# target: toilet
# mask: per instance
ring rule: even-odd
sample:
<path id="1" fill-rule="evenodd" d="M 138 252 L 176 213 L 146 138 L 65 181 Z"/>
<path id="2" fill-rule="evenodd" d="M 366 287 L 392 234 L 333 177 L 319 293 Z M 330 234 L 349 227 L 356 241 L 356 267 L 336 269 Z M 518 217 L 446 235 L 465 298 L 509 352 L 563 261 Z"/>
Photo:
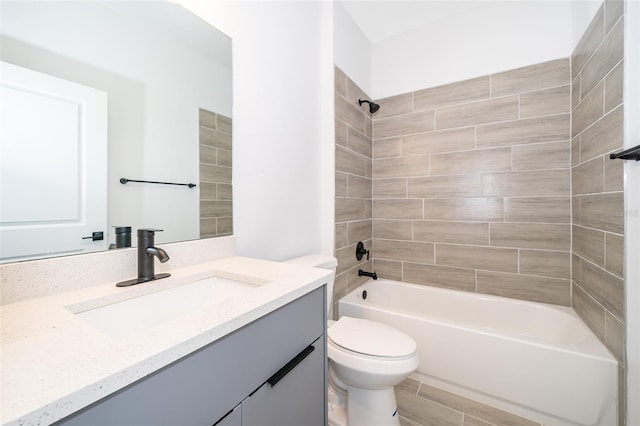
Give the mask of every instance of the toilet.
<path id="1" fill-rule="evenodd" d="M 408 377 L 417 367 L 419 363 L 416 344 L 413 339 L 400 331 L 384 324 L 364 319 L 342 316 L 336 321 L 329 320 L 327 326 L 327 347 L 329 362 L 329 408 L 329 426 L 400 426 L 399 418 L 394 391 L 394 387 Z M 310 255 L 288 260 L 287 263 L 336 271 L 337 264 L 336 258 L 324 255 Z M 327 285 L 327 318 L 333 318 L 333 278 Z"/>

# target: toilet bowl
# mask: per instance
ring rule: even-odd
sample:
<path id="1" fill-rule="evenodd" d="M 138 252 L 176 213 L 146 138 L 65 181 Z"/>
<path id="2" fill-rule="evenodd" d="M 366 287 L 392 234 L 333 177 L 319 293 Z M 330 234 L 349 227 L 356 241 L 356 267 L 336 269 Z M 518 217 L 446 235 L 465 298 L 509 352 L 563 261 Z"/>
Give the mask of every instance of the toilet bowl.
<path id="1" fill-rule="evenodd" d="M 329 364 L 329 426 L 400 426 L 395 396 L 393 387 L 401 382 L 416 369 L 419 363 L 415 341 L 400 331 L 384 324 L 364 319 L 342 316 L 336 321 L 329 321 L 327 331 L 327 345 Z M 286 261 L 295 264 L 332 270 L 336 269 L 337 261 L 333 256 L 311 255 Z M 328 318 L 332 318 L 333 279 L 327 282 Z"/>

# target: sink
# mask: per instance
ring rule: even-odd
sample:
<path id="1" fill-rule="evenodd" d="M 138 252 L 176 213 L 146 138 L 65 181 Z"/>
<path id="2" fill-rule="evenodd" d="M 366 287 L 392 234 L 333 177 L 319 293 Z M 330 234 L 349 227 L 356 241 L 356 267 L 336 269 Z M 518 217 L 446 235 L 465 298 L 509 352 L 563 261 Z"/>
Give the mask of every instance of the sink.
<path id="1" fill-rule="evenodd" d="M 220 303 L 233 297 L 245 294 L 256 288 L 256 285 L 219 277 L 210 277 L 183 285 L 85 311 L 76 313 L 77 316 L 102 331 L 115 337 L 124 337 L 169 320 L 191 313 L 195 310 Z"/>

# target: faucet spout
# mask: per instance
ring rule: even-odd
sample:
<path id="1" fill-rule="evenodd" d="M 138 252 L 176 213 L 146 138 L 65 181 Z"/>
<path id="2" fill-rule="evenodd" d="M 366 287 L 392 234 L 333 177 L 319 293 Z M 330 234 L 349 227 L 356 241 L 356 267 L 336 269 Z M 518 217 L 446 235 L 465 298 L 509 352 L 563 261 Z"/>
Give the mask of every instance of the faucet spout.
<path id="1" fill-rule="evenodd" d="M 161 263 L 163 263 L 167 262 L 170 258 L 166 251 L 160 248 L 154 247 L 149 247 L 144 251 L 149 255 L 156 256 Z"/>

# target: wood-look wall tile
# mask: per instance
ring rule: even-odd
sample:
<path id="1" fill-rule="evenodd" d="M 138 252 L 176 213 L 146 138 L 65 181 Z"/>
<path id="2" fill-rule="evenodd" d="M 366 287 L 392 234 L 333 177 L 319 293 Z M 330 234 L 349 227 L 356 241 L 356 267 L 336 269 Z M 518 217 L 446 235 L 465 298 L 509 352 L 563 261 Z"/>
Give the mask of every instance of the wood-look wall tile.
<path id="1" fill-rule="evenodd" d="M 582 260 L 581 265 L 581 287 L 600 304 L 619 318 L 624 318 L 624 281 L 614 275 L 595 265 L 590 262 Z"/>
<path id="2" fill-rule="evenodd" d="M 371 99 L 352 79 L 347 76 L 347 92 L 346 99 L 353 105 L 364 113 L 368 115 L 369 111 L 368 104 L 360 105 L 359 102 L 360 99 Z"/>
<path id="3" fill-rule="evenodd" d="M 407 198 L 407 178 L 398 178 L 396 179 L 375 179 L 372 181 L 373 187 L 373 198 L 376 199 L 391 198 L 396 199 L 403 198 Z"/>
<path id="4" fill-rule="evenodd" d="M 374 120 L 373 125 L 373 134 L 375 139 L 378 139 L 424 132 L 429 132 L 434 130 L 434 111 L 422 111 Z"/>
<path id="5" fill-rule="evenodd" d="M 335 74 L 335 88 L 336 92 L 346 98 L 347 84 L 347 77 L 345 73 L 339 68 L 335 66 L 334 76 Z"/>
<path id="6" fill-rule="evenodd" d="M 403 157 L 376 159 L 372 162 L 373 172 L 374 179 L 385 178 L 427 176 L 429 173 L 429 156 L 410 156 L 408 157 Z"/>
<path id="7" fill-rule="evenodd" d="M 231 217 L 220 217 L 218 218 L 217 219 L 217 235 L 232 235 L 233 233 L 233 218 Z"/>
<path id="8" fill-rule="evenodd" d="M 336 118 L 344 122 L 363 133 L 366 133 L 365 124 L 365 117 L 364 112 L 353 105 L 345 98 L 340 95 L 335 95 L 335 112 Z"/>
<path id="9" fill-rule="evenodd" d="M 348 197 L 348 174 L 340 171 L 336 171 L 335 176 L 335 197 Z"/>
<path id="10" fill-rule="evenodd" d="M 369 158 L 372 158 L 373 147 L 371 138 L 367 136 L 359 131 L 349 126 L 348 133 L 348 148 Z"/>
<path id="11" fill-rule="evenodd" d="M 479 198 L 437 198 L 425 200 L 425 206 L 424 215 L 425 219 L 434 220 L 475 221 L 489 221 L 494 222 L 503 220 L 503 202 L 502 198 L 494 198 L 483 197 Z"/>
<path id="12" fill-rule="evenodd" d="M 492 223 L 490 229 L 490 240 L 492 246 L 505 247 L 510 247 L 567 251 L 571 249 L 571 229 L 569 224 L 516 223 Z"/>
<path id="13" fill-rule="evenodd" d="M 371 116 L 369 116 L 365 115 L 365 133 L 369 138 L 373 138 L 373 121 Z"/>
<path id="14" fill-rule="evenodd" d="M 603 39 L 605 34 L 604 17 L 604 6 L 601 6 L 594 17 L 575 48 L 571 57 L 571 64 L 572 78 L 575 78 L 581 70 Z"/>
<path id="15" fill-rule="evenodd" d="M 213 129 L 217 129 L 216 113 L 200 108 L 199 109 L 199 126 L 208 128 Z"/>
<path id="16" fill-rule="evenodd" d="M 411 378 L 407 378 L 399 384 L 395 386 L 395 389 L 415 395 L 417 395 L 421 382 L 415 379 Z"/>
<path id="17" fill-rule="evenodd" d="M 201 182 L 200 185 L 200 200 L 217 200 L 217 183 Z"/>
<path id="18" fill-rule="evenodd" d="M 336 198 L 335 203 L 336 216 L 335 219 L 336 223 L 357 220 L 362 220 L 367 218 L 365 211 L 365 199 Z"/>
<path id="19" fill-rule="evenodd" d="M 526 118 L 570 112 L 571 97 L 570 96 L 570 85 L 555 87 L 534 92 L 524 93 L 520 95 L 520 118 Z"/>
<path id="20" fill-rule="evenodd" d="M 225 133 L 219 131 L 204 127 L 199 127 L 199 141 L 200 145 L 205 145 L 217 148 L 229 149 L 230 151 L 232 148 L 232 135 Z"/>
<path id="21" fill-rule="evenodd" d="M 232 195 L 233 193 L 231 184 L 220 183 L 216 183 L 216 190 L 217 194 L 216 199 L 219 200 L 232 200 Z"/>
<path id="22" fill-rule="evenodd" d="M 423 155 L 431 153 L 461 151 L 475 149 L 475 127 L 464 128 L 409 135 L 403 137 L 402 151 L 403 155 Z"/>
<path id="23" fill-rule="evenodd" d="M 489 224 L 478 222 L 458 222 L 436 221 L 413 221 L 413 239 L 417 241 L 422 241 L 477 245 L 489 245 Z"/>
<path id="24" fill-rule="evenodd" d="M 558 278 L 571 279 L 571 256 L 570 252 L 558 251 L 534 250 L 529 250 L 521 249 L 519 255 L 520 274 L 526 274 Z"/>
<path id="25" fill-rule="evenodd" d="M 417 396 L 401 391 L 395 391 L 399 415 L 419 424 L 423 424 L 443 426 L 462 426 L 463 414 L 438 404 L 433 403 Z"/>
<path id="26" fill-rule="evenodd" d="M 624 0 L 605 0 L 604 2 L 605 28 L 605 33 L 608 33 L 624 12 Z"/>
<path id="27" fill-rule="evenodd" d="M 403 264 L 403 280 L 410 283 L 426 285 L 457 290 L 474 292 L 476 287 L 475 272 L 473 269 L 469 269 L 432 265 L 428 265 L 405 262 Z"/>
<path id="28" fill-rule="evenodd" d="M 491 96 L 495 97 L 538 90 L 553 87 L 566 85 L 570 83 L 570 67 L 568 59 L 558 59 L 543 63 L 532 65 L 491 75 Z"/>
<path id="29" fill-rule="evenodd" d="M 335 166 L 337 171 L 339 171 L 360 176 L 366 176 L 367 172 L 367 162 L 372 162 L 365 157 L 350 150 L 337 145 L 335 151 Z"/>
<path id="30" fill-rule="evenodd" d="M 213 147 L 205 145 L 199 145 L 199 162 L 202 164 L 210 164 L 214 165 L 217 164 L 217 149 Z"/>
<path id="31" fill-rule="evenodd" d="M 504 198 L 504 218 L 505 222 L 526 222 L 549 223 L 569 223 L 571 218 L 570 216 L 571 206 L 569 197 L 519 197 L 515 198 Z"/>
<path id="32" fill-rule="evenodd" d="M 608 193 L 587 195 L 580 197 L 580 224 L 584 226 L 620 234 L 624 234 L 624 203 L 623 192 L 617 193 Z"/>
<path id="33" fill-rule="evenodd" d="M 377 259 L 397 260 L 405 262 L 414 262 L 422 264 L 434 264 L 434 244 L 430 243 L 406 241 L 375 239 L 374 238 L 372 252 Z"/>
<path id="34" fill-rule="evenodd" d="M 209 218 L 203 217 L 201 212 L 200 223 L 200 237 L 204 237 L 215 236 L 217 233 L 217 217 Z"/>
<path id="35" fill-rule="evenodd" d="M 228 217 L 232 216 L 232 203 L 233 202 L 229 201 L 200 200 L 200 212 L 201 216 L 206 217 Z"/>
<path id="36" fill-rule="evenodd" d="M 356 244 L 360 241 L 367 241 L 372 239 L 372 219 L 367 219 L 365 220 L 348 222 L 348 244 L 351 245 Z"/>
<path id="37" fill-rule="evenodd" d="M 385 220 L 377 219 L 373 221 L 373 238 L 399 240 L 412 241 L 412 220 Z"/>
<path id="38" fill-rule="evenodd" d="M 623 323 L 608 312 L 605 312 L 605 324 L 606 330 L 605 343 L 607 347 L 620 364 L 624 364 L 625 343 L 624 342 L 625 328 Z"/>
<path id="39" fill-rule="evenodd" d="M 581 279 L 580 272 L 581 268 L 580 266 L 581 258 L 574 253 L 572 251 L 572 258 L 571 256 L 572 266 L 572 280 L 579 284 Z"/>
<path id="40" fill-rule="evenodd" d="M 481 179 L 480 175 L 462 175 L 458 176 L 440 176 L 434 177 L 412 178 L 408 178 L 408 196 L 411 198 L 422 197 L 426 198 L 431 197 L 472 197 L 482 195 Z"/>
<path id="41" fill-rule="evenodd" d="M 335 228 L 335 249 L 342 248 L 348 245 L 348 222 L 342 222 L 340 223 L 336 223 Z"/>
<path id="42" fill-rule="evenodd" d="M 511 147 L 501 147 L 495 148 L 477 150 L 466 152 L 459 152 L 435 154 L 430 154 L 430 175 L 434 176 L 439 175 L 445 175 L 468 174 L 484 172 L 511 171 Z"/>
<path id="43" fill-rule="evenodd" d="M 348 125 L 339 119 L 335 119 L 335 143 L 342 146 L 347 147 L 348 143 L 347 138 L 348 140 Z"/>
<path id="44" fill-rule="evenodd" d="M 479 293 L 490 294 L 500 296 L 566 306 L 570 306 L 571 302 L 570 280 L 495 272 L 478 270 L 477 275 L 477 289 Z"/>
<path id="45" fill-rule="evenodd" d="M 620 20 L 607 35 L 604 40 L 598 47 L 593 55 L 588 61 L 581 72 L 581 92 L 582 96 L 589 92 L 623 59 L 624 53 L 624 47 L 623 20 Z"/>
<path id="46" fill-rule="evenodd" d="M 391 280 L 402 281 L 402 261 L 394 261 L 379 259 L 373 259 L 373 269 L 377 274 L 381 278 L 389 279 Z"/>
<path id="47" fill-rule="evenodd" d="M 573 79 L 572 83 L 571 92 L 571 110 L 572 110 L 579 104 L 581 100 L 580 83 L 580 76 L 579 74 Z"/>
<path id="48" fill-rule="evenodd" d="M 535 171 L 504 173 L 487 173 L 482 176 L 482 181 L 483 195 L 493 197 L 506 196 L 531 196 L 535 197 L 540 196 L 555 197 L 569 196 L 570 190 L 570 177 L 569 170 L 550 170 L 548 171 Z"/>
<path id="49" fill-rule="evenodd" d="M 418 392 L 418 396 L 437 403 L 463 413 L 465 413 L 465 418 L 469 415 L 489 422 L 496 425 L 531 426 L 540 426 L 539 424 L 526 419 L 498 409 L 444 390 L 422 383 Z"/>
<path id="50" fill-rule="evenodd" d="M 200 182 L 215 182 L 232 183 L 232 171 L 231 167 L 220 166 L 214 165 L 204 164 L 200 164 L 199 168 L 200 172 Z"/>
<path id="51" fill-rule="evenodd" d="M 620 277 L 624 277 L 624 237 L 618 235 L 607 233 L 605 243 L 605 269 L 610 272 Z"/>
<path id="52" fill-rule="evenodd" d="M 570 114 L 559 114 L 557 115 L 545 116 L 484 125 L 481 125 L 476 128 L 476 135 L 477 147 L 481 148 L 522 144 L 562 141 L 570 139 Z"/>
<path id="53" fill-rule="evenodd" d="M 574 137 L 571 142 L 571 167 L 575 166 L 581 162 L 580 156 L 580 152 L 581 136 L 579 135 L 575 137 Z"/>
<path id="54" fill-rule="evenodd" d="M 220 148 L 217 148 L 217 164 L 223 166 L 232 167 L 232 152 L 233 151 Z"/>
<path id="55" fill-rule="evenodd" d="M 356 245 L 355 244 L 351 245 L 348 245 L 342 248 L 335 250 L 335 255 L 338 262 L 338 266 L 335 274 L 340 274 L 345 272 L 358 266 L 361 262 L 358 261 L 355 256 Z"/>
<path id="56" fill-rule="evenodd" d="M 573 296 L 572 307 L 581 318 L 601 341 L 605 342 L 605 308 L 601 305 L 578 285 L 574 284 L 572 287 L 572 292 Z"/>
<path id="57" fill-rule="evenodd" d="M 599 119 L 604 115 L 604 84 L 601 82 L 590 92 L 584 96 L 582 100 L 574 110 L 572 116 L 572 136 L 576 136 Z"/>
<path id="58" fill-rule="evenodd" d="M 414 108 L 416 111 L 433 109 L 450 105 L 465 103 L 489 98 L 490 94 L 490 76 L 483 76 L 477 78 L 426 89 L 414 92 Z"/>
<path id="59" fill-rule="evenodd" d="M 604 268 L 605 260 L 605 233 L 594 229 L 584 227 L 577 225 L 573 225 L 572 230 L 572 245 L 573 253 L 598 265 Z"/>
<path id="60" fill-rule="evenodd" d="M 376 103 L 380 104 L 381 108 L 376 114 L 375 118 L 379 119 L 413 112 L 413 92 L 408 93 L 385 98 L 377 100 Z"/>
<path id="61" fill-rule="evenodd" d="M 364 261 L 365 257 L 357 266 L 347 271 L 347 292 L 352 292 L 363 284 L 372 279 L 365 276 L 359 276 L 358 271 L 360 269 L 369 271 L 373 270 L 372 263 L 371 261 Z M 369 242 L 365 242 L 365 246 L 369 246 Z M 355 253 L 355 245 L 353 249 Z"/>
<path id="62" fill-rule="evenodd" d="M 438 109 L 436 111 L 435 126 L 438 130 L 464 127 L 474 125 L 512 120 L 518 118 L 518 96 L 507 97 L 485 100 Z"/>
<path id="63" fill-rule="evenodd" d="M 373 158 L 380 158 L 397 157 L 402 155 L 403 143 L 402 137 L 395 137 L 391 138 L 376 140 L 373 143 Z"/>
<path id="64" fill-rule="evenodd" d="M 569 167 L 571 158 L 571 147 L 569 141 L 562 141 L 560 142 L 543 143 L 512 146 L 512 162 L 514 171 L 527 170 L 560 169 Z"/>
<path id="65" fill-rule="evenodd" d="M 624 79 L 623 75 L 624 71 L 624 65 L 622 61 L 605 77 L 605 113 L 607 113 L 620 105 L 623 101 L 623 83 Z"/>
<path id="66" fill-rule="evenodd" d="M 465 414 L 462 426 L 493 426 L 492 424 L 470 416 Z"/>
<path id="67" fill-rule="evenodd" d="M 217 128 L 217 130 L 230 135 L 232 134 L 232 125 L 233 121 L 232 118 L 224 116 L 220 114 L 216 114 Z"/>
<path id="68" fill-rule="evenodd" d="M 370 199 L 372 196 L 372 183 L 371 179 L 354 175 L 348 175 L 348 197 L 353 198 L 361 198 Z"/>
<path id="69" fill-rule="evenodd" d="M 518 272 L 518 249 L 512 249 L 498 248 L 479 246 L 455 245 L 437 243 L 436 246 L 436 265 L 470 268 L 495 271 L 510 272 Z"/>
<path id="70" fill-rule="evenodd" d="M 395 200 L 373 200 L 373 219 L 423 219 L 423 201 L 420 199 L 397 199 Z"/>
<path id="71" fill-rule="evenodd" d="M 623 106 L 621 105 L 606 115 L 592 126 L 584 131 L 580 136 L 580 150 L 581 161 L 587 161 L 603 154 L 623 148 Z"/>
<path id="72" fill-rule="evenodd" d="M 575 195 L 595 193 L 603 192 L 604 188 L 604 161 L 603 157 L 598 157 L 594 159 L 583 163 L 573 168 L 571 176 L 572 178 L 572 194 Z"/>

